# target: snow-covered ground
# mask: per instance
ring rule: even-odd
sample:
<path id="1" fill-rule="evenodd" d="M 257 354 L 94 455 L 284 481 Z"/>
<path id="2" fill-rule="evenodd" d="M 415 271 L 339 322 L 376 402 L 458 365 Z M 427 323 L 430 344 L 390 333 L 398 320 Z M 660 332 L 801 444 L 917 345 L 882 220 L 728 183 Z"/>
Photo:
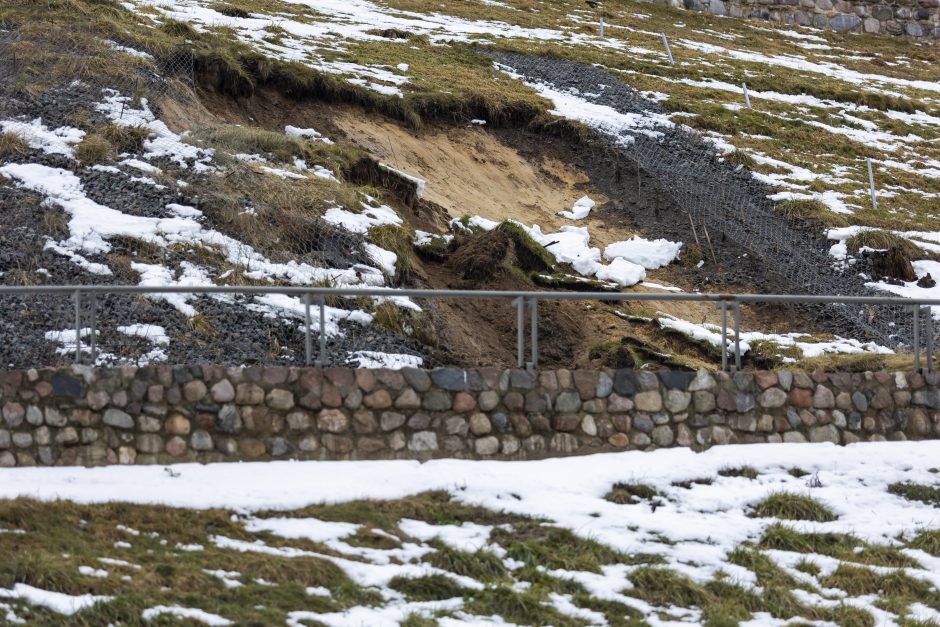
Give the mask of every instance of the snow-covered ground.
<path id="1" fill-rule="evenodd" d="M 394 625 L 409 614 L 445 616 L 440 625 L 493 624 L 462 612 L 462 598 L 423 604 L 406 600 L 388 585 L 393 578 L 444 575 L 469 592 L 485 588 L 481 582 L 428 564 L 424 558 L 436 551 L 426 543 L 435 538 L 458 550 L 491 552 L 513 573 L 523 566 L 493 540 L 494 526 L 468 521 L 461 524 L 437 524 L 402 518 L 395 528 L 372 531 L 394 537 L 396 549 L 374 549 L 348 543 L 362 525 L 305 516 L 292 510 L 319 503 L 333 504 L 362 499 L 398 499 L 433 490 L 445 490 L 459 503 L 539 519 L 627 555 L 651 554 L 666 567 L 700 584 L 722 576 L 726 582 L 760 595 L 759 574 L 728 558 L 733 551 L 758 541 L 770 525 L 779 524 L 801 533 L 851 534 L 860 542 L 887 547 L 912 563 L 907 567 L 875 566 L 861 559 L 852 565 L 880 574 L 900 573 L 936 589 L 940 584 L 940 558 L 905 546 L 917 533 L 940 528 L 938 510 L 930 504 L 907 500 L 887 491 L 889 485 L 905 481 L 936 487 L 940 441 L 863 443 L 842 447 L 826 444 L 766 444 L 718 447 L 699 454 L 682 448 L 524 462 L 463 461 L 281 462 L 173 466 L 173 474 L 154 466 L 95 468 L 32 468 L 0 470 L 0 497 L 99 503 L 123 502 L 179 508 L 222 508 L 236 512 L 247 534 L 272 534 L 281 540 L 275 545 L 259 537 L 249 540 L 211 533 L 207 541 L 221 550 L 265 555 L 279 559 L 314 557 L 332 562 L 360 586 L 377 590 L 384 600 L 376 606 L 357 606 L 338 613 L 320 614 L 297 608 L 292 625 L 305 618 L 331 625 Z M 765 549 L 759 551 L 798 583 L 798 596 L 806 608 L 843 603 L 872 613 L 875 625 L 898 625 L 901 615 L 873 607 L 877 597 L 857 597 L 821 583 L 847 560 L 826 555 Z M 634 595 L 632 575 L 641 566 L 632 561 L 604 563 L 599 572 L 542 568 L 546 576 L 578 582 L 593 598 L 620 603 L 639 612 L 650 624 L 699 623 L 700 607 L 659 607 Z M 830 523 L 753 516 L 753 508 L 769 495 L 784 493 L 810 497 L 835 515 Z M 0 591 L 0 599 L 42 604 L 67 614 L 93 602 L 108 603 L 108 599 L 68 598 L 22 586 Z M 616 483 L 641 484 L 655 490 L 656 496 L 621 505 L 604 498 Z M 590 625 L 608 625 L 604 616 L 574 605 L 570 595 L 553 595 L 550 602 L 562 614 L 576 612 Z M 154 607 L 150 614 L 174 614 L 208 622 L 239 618 L 200 614 L 201 609 Z M 904 612 L 937 621 L 937 609 L 914 604 Z M 290 545 L 299 538 L 326 547 L 324 551 Z M 240 573 L 212 572 L 233 587 Z M 755 614 L 751 624 L 783 624 Z M 751 478 L 727 469 L 753 469 Z M 314 589 L 310 595 L 330 595 L 328 590 Z M 127 528 L 131 542 L 141 532 Z M 813 570 L 796 566 L 800 563 L 816 564 Z"/>

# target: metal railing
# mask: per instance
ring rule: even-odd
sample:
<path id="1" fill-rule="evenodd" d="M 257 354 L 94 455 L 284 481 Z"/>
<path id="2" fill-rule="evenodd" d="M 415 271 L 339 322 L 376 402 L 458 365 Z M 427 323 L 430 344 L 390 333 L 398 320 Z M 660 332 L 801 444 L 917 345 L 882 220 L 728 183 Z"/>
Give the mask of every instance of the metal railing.
<path id="1" fill-rule="evenodd" d="M 71 295 L 74 302 L 76 342 L 74 363 L 81 363 L 82 307 L 84 299 L 88 299 L 91 362 L 96 363 L 96 298 L 100 295 L 131 294 L 149 295 L 166 294 L 227 294 L 249 296 L 274 294 L 300 297 L 304 304 L 305 365 L 326 366 L 326 299 L 332 297 L 402 297 L 431 299 L 508 299 L 516 309 L 517 342 L 516 356 L 519 368 L 535 369 L 538 365 L 538 305 L 540 301 L 649 302 L 686 302 L 715 303 L 720 313 L 721 345 L 721 362 L 723 371 L 741 369 L 741 304 L 792 304 L 898 306 L 906 308 L 912 315 L 914 369 L 932 371 L 934 332 L 930 307 L 940 307 L 940 299 L 912 299 L 895 297 L 756 294 L 636 293 L 566 292 L 420 289 L 397 289 L 376 287 L 348 288 L 254 286 L 171 286 L 65 285 L 61 286 L 0 286 L 0 296 L 15 295 Z M 319 311 L 319 353 L 314 356 L 311 309 L 315 305 Z M 525 310 L 529 307 L 529 360 L 525 360 Z M 733 328 L 729 330 L 728 311 L 732 312 Z M 922 342 L 927 363 L 922 365 Z M 922 332 L 921 317 L 925 318 Z"/>

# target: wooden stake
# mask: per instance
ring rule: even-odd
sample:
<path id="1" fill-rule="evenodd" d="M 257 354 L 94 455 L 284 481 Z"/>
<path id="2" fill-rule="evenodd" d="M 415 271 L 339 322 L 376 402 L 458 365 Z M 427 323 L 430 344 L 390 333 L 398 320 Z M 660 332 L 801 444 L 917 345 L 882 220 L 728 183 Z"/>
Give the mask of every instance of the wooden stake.
<path id="1" fill-rule="evenodd" d="M 717 260 L 710 236 L 707 229 L 707 226 L 703 225 L 703 229 L 713 258 L 713 262 L 717 265 Z"/>

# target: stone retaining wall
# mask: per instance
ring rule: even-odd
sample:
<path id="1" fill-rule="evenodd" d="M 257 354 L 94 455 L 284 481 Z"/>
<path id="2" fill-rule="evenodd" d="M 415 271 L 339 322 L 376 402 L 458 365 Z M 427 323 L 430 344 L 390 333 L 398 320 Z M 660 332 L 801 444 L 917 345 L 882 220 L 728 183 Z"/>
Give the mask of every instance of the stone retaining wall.
<path id="1" fill-rule="evenodd" d="M 714 373 L 611 371 L 527 371 L 490 369 L 385 370 L 191 367 L 162 367 L 101 369 L 77 368 L 0 372 L 0 466 L 129 464 L 262 459 L 367 459 L 441 456 L 522 459 L 616 450 L 684 446 L 697 448 L 734 443 L 827 441 L 834 442 L 940 437 L 940 374 L 889 373 L 839 374 L 791 372 Z"/>
<path id="2" fill-rule="evenodd" d="M 855 32 L 876 33 L 936 39 L 940 38 L 940 0 L 899 0 L 891 2 L 860 0 L 652 0 L 658 3 L 688 9 L 735 17 L 756 18 L 787 24 L 795 24 L 835 30 L 839 32 Z"/>

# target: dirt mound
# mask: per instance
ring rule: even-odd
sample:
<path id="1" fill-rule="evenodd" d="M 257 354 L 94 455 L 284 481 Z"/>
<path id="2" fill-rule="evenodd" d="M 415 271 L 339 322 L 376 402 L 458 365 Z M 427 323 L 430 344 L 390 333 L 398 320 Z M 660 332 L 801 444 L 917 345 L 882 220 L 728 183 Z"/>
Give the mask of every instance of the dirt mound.
<path id="1" fill-rule="evenodd" d="M 488 281 L 498 274 L 503 266 L 509 251 L 511 240 L 505 231 L 497 229 L 489 232 L 467 236 L 460 237 L 454 241 L 454 251 L 447 259 L 446 263 L 454 272 L 466 280 L 479 281 Z"/>
<path id="2" fill-rule="evenodd" d="M 918 280 L 908 253 L 899 248 L 893 247 L 883 251 L 877 251 L 869 253 L 869 257 L 873 275 L 880 277 L 885 277 L 890 280 L 902 282 L 909 282 Z"/>

